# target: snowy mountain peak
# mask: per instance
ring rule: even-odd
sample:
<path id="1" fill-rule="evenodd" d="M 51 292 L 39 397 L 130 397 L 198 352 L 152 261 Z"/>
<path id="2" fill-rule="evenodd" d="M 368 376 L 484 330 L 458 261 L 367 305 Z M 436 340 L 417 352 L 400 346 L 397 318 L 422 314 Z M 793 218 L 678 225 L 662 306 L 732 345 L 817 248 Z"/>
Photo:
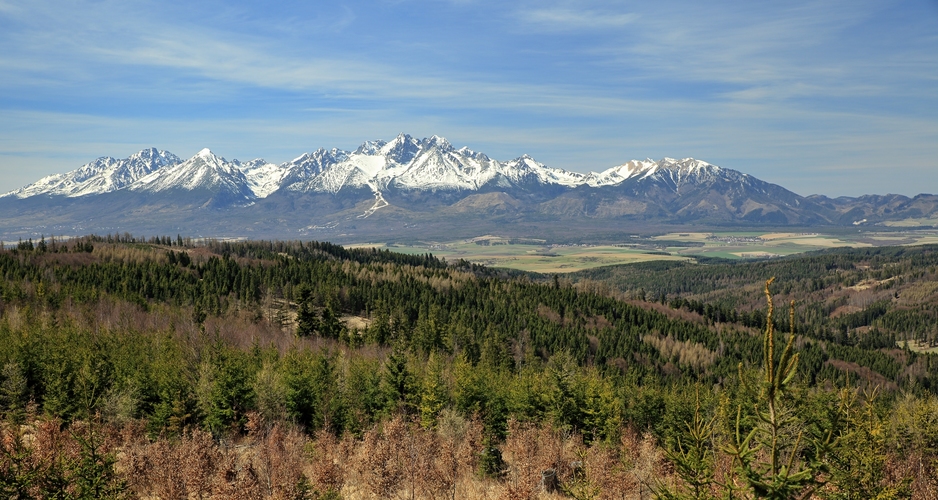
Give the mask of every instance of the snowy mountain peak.
<path id="1" fill-rule="evenodd" d="M 434 135 L 425 140 L 426 144 L 431 147 L 436 147 L 448 151 L 453 149 L 453 147 L 448 140 L 442 137 Z"/>
<path id="2" fill-rule="evenodd" d="M 224 158 L 218 157 L 207 148 L 200 151 L 190 159 L 166 169 L 156 171 L 138 180 L 127 188 L 133 191 L 154 193 L 169 191 L 205 191 L 233 200 L 249 200 L 255 198 L 248 179 L 240 167 L 240 162 L 229 163 Z"/>
<path id="3" fill-rule="evenodd" d="M 383 156 L 396 163 L 401 164 L 406 164 L 412 161 L 422 149 L 420 142 L 408 135 L 402 133 L 391 141 L 386 143 L 373 154 Z"/>
<path id="4" fill-rule="evenodd" d="M 216 155 L 208 148 L 204 148 L 185 163 L 201 161 L 215 168 L 229 169 L 232 167 L 225 158 Z"/>
<path id="5" fill-rule="evenodd" d="M 379 140 L 377 141 L 365 141 L 354 153 L 356 154 L 373 155 L 378 153 L 382 147 L 388 143 L 385 141 Z"/>
<path id="6" fill-rule="evenodd" d="M 109 157 L 101 157 L 70 172 L 47 176 L 34 183 L 2 195 L 23 198 L 39 195 L 46 195 L 74 197 L 111 192 L 125 188 L 137 180 L 160 169 L 180 163 L 181 159 L 171 153 L 153 148 L 138 151 L 126 159 L 117 159 Z"/>
<path id="7" fill-rule="evenodd" d="M 324 148 L 320 148 L 312 153 L 306 153 L 283 165 L 289 167 L 289 166 L 306 165 L 315 165 L 314 171 L 321 171 L 326 165 L 344 160 L 348 157 L 349 153 L 345 151 L 334 148 L 330 150 L 325 150 Z"/>
<path id="8" fill-rule="evenodd" d="M 171 153 L 159 150 L 153 147 L 151 147 L 140 151 L 131 155 L 127 160 L 134 161 L 146 161 L 159 163 L 176 162 L 180 161 L 180 159 Z"/>
<path id="9" fill-rule="evenodd" d="M 647 177 L 655 173 L 659 167 L 659 163 L 647 158 L 646 160 L 632 160 L 624 164 L 610 168 L 600 173 L 593 173 L 587 174 L 585 183 L 593 187 L 616 185 L 621 183 L 629 179 Z"/>
<path id="10" fill-rule="evenodd" d="M 257 159 L 246 162 L 241 162 L 232 159 L 232 163 L 240 169 L 244 175 L 252 192 L 259 198 L 264 198 L 278 189 L 288 171 L 275 164 L 269 163 L 262 159 Z"/>
<path id="11" fill-rule="evenodd" d="M 680 170 L 688 172 L 701 172 L 705 171 L 714 172 L 719 172 L 723 170 L 722 168 L 703 161 L 692 158 L 684 158 L 679 160 L 665 157 L 658 163 L 660 167 L 673 170 Z"/>

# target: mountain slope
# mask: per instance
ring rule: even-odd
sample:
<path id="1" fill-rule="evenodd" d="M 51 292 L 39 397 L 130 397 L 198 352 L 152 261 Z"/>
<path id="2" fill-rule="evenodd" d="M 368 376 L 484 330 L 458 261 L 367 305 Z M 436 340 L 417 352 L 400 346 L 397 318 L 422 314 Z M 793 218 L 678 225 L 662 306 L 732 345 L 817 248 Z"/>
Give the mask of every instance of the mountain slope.
<path id="1" fill-rule="evenodd" d="M 247 178 L 237 163 L 229 163 L 223 158 L 217 156 L 206 148 L 190 159 L 165 169 L 158 170 L 136 181 L 126 189 L 143 194 L 174 193 L 187 192 L 199 196 L 208 196 L 207 203 L 216 206 L 248 202 L 256 197 Z"/>
<path id="2" fill-rule="evenodd" d="M 283 181 L 284 176 L 288 173 L 282 167 L 275 164 L 269 163 L 262 159 L 257 159 L 246 162 L 232 161 L 235 166 L 242 171 L 247 181 L 248 186 L 254 197 L 264 198 L 279 188 Z"/>

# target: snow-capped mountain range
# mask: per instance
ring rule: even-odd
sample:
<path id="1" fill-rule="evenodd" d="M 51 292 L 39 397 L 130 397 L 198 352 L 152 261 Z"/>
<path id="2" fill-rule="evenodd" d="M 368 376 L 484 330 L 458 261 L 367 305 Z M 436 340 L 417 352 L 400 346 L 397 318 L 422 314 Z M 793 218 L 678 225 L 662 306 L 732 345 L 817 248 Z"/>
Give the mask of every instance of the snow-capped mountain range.
<path id="1" fill-rule="evenodd" d="M 368 189 L 374 192 L 382 192 L 390 189 L 424 191 L 477 191 L 487 186 L 505 189 L 540 185 L 573 188 L 580 186 L 598 187 L 619 185 L 626 182 L 650 179 L 667 183 L 678 189 L 681 184 L 708 178 L 727 176 L 741 179 L 749 176 L 693 159 L 634 160 L 598 173 L 583 174 L 548 167 L 526 155 L 503 163 L 465 147 L 456 150 L 446 139 L 436 136 L 419 140 L 404 133 L 389 141 L 368 141 L 352 152 L 335 149 L 306 153 L 289 162 L 277 165 L 258 159 L 246 162 L 228 161 L 205 148 L 186 161 L 168 152 L 149 148 L 121 161 L 105 156 L 70 172 L 48 176 L 34 183 L 2 195 L 25 198 L 43 195 L 50 196 L 80 197 L 122 190 L 143 193 L 157 193 L 177 190 L 219 192 L 247 201 L 262 199 L 279 190 L 336 194 L 345 189 Z"/>
<path id="2" fill-rule="evenodd" d="M 259 159 L 249 161 L 227 160 L 205 148 L 186 161 L 168 152 L 149 148 L 125 159 L 101 158 L 68 173 L 52 175 L 0 196 L 0 239 L 33 235 L 105 233 L 117 230 L 152 234 L 235 235 L 275 238 L 309 237 L 353 241 L 377 241 L 392 237 L 426 237 L 428 231 L 449 236 L 494 232 L 541 237 L 547 233 L 582 234 L 585 230 L 610 235 L 636 226 L 656 229 L 663 224 L 770 226 L 867 225 L 893 220 L 916 221 L 938 218 L 938 195 L 919 195 L 912 198 L 896 195 L 833 199 L 818 195 L 805 197 L 744 173 L 693 159 L 635 160 L 597 172 L 579 173 L 549 167 L 526 155 L 503 162 L 465 147 L 457 149 L 438 135 L 420 140 L 402 133 L 390 141 L 367 141 L 354 151 L 319 149 L 278 165 Z"/>

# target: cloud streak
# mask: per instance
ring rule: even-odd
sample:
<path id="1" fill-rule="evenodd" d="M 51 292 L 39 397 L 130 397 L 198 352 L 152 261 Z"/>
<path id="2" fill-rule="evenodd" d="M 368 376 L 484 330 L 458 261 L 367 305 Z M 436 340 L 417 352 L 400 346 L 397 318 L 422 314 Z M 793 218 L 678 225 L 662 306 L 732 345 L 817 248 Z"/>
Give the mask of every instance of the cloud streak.
<path id="1" fill-rule="evenodd" d="M 581 10 L 573 8 L 554 7 L 556 8 L 525 10 L 517 13 L 518 18 L 523 22 L 541 29 L 555 31 L 592 30 L 619 28 L 632 24 L 640 17 L 635 13 L 615 13 L 592 10 Z"/>

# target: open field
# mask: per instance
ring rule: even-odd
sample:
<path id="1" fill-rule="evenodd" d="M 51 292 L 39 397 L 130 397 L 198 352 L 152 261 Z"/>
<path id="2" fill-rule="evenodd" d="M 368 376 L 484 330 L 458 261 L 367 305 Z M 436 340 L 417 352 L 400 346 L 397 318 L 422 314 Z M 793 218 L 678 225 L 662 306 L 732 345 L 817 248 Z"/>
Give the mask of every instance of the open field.
<path id="1" fill-rule="evenodd" d="M 609 245 L 551 245 L 534 240 L 526 240 L 518 241 L 488 236 L 446 243 L 434 243 L 423 246 L 374 244 L 350 245 L 354 247 L 373 247 L 384 248 L 403 253 L 431 253 L 436 256 L 452 261 L 463 259 L 475 263 L 495 267 L 502 267 L 541 273 L 561 273 L 572 272 L 601 266 L 659 260 L 685 260 L 683 256 L 655 253 L 630 247 Z"/>
<path id="2" fill-rule="evenodd" d="M 908 219 L 893 221 L 886 221 L 881 224 L 890 227 L 913 227 L 934 226 L 938 227 L 938 218 L 910 218 Z"/>
<path id="3" fill-rule="evenodd" d="M 751 232 L 675 233 L 670 233 L 652 238 L 666 245 L 670 242 L 683 242 L 698 245 L 687 247 L 665 247 L 665 251 L 677 255 L 698 255 L 739 259 L 776 257 L 835 247 L 860 247 L 927 244 L 938 242 L 938 231 L 921 231 L 859 232 L 855 233 L 846 232 L 842 234 L 775 232 Z"/>
<path id="4" fill-rule="evenodd" d="M 929 346 L 929 344 L 925 342 L 913 341 L 906 342 L 904 341 L 897 341 L 897 346 L 902 348 L 908 347 L 912 351 L 920 353 L 927 353 L 938 354 L 938 346 Z"/>
<path id="5" fill-rule="evenodd" d="M 717 257 L 731 259 L 757 259 L 777 257 L 835 247 L 860 247 L 938 243 L 938 230 L 924 231 L 862 232 L 852 233 L 846 231 L 841 234 L 745 231 L 669 233 L 652 237 L 624 236 L 621 243 L 596 245 L 583 244 L 557 245 L 542 239 L 524 238 L 510 238 L 488 235 L 448 242 L 430 241 L 410 244 L 394 243 L 361 243 L 346 246 L 353 247 L 375 247 L 403 253 L 418 254 L 430 253 L 450 261 L 464 259 L 474 263 L 541 273 L 566 273 L 602 266 L 660 260 L 681 260 L 698 256 Z"/>

